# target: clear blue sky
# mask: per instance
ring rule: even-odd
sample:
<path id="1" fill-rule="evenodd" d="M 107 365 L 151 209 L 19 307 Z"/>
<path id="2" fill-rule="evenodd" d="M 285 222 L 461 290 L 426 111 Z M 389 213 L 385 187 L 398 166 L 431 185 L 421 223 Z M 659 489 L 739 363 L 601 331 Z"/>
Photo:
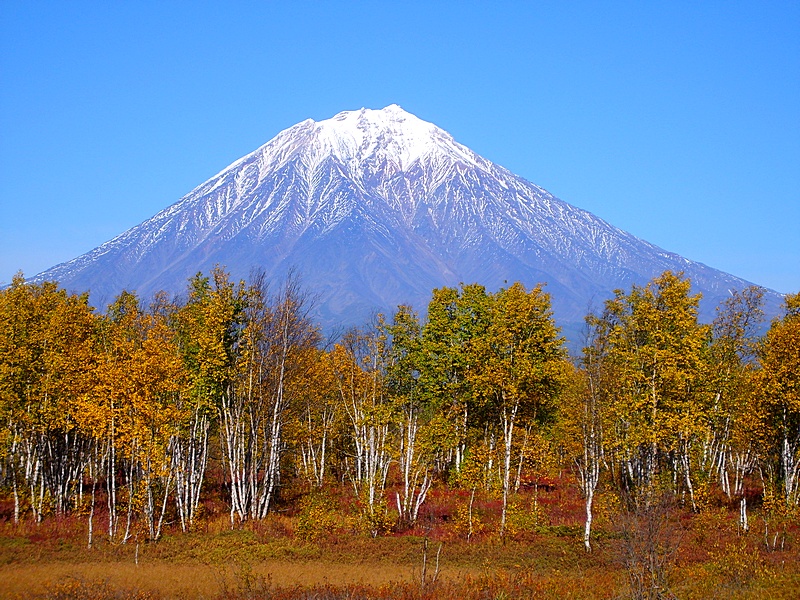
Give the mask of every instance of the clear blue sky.
<path id="1" fill-rule="evenodd" d="M 781 292 L 800 292 L 800 2 L 469 2 L 178 2 L 170 1 L 112 2 L 0 0 L 0 282 L 8 282 L 20 268 L 28 277 L 89 250 L 158 212 L 240 157 L 304 118 L 326 119 L 341 111 L 397 103 L 420 118 L 436 123 L 478 153 L 625 230 L 662 247 Z"/>

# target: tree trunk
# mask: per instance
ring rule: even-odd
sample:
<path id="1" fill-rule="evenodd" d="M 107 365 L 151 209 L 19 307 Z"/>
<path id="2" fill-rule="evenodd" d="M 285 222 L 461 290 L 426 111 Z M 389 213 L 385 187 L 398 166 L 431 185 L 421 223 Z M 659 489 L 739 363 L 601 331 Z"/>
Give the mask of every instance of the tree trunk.
<path id="1" fill-rule="evenodd" d="M 591 552 L 592 550 L 590 540 L 593 515 L 593 505 L 594 489 L 592 488 L 587 494 L 585 506 L 586 518 L 584 530 L 584 543 L 586 552 Z"/>

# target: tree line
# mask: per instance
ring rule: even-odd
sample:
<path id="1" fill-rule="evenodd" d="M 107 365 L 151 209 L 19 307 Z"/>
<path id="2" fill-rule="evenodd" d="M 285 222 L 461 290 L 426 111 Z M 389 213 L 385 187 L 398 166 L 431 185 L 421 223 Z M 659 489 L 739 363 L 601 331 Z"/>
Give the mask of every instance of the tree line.
<path id="1" fill-rule="evenodd" d="M 148 303 L 125 291 L 101 314 L 89 306 L 87 295 L 69 294 L 54 282 L 29 283 L 20 274 L 0 294 L 0 486 L 13 505 L 13 520 L 79 513 L 87 516 L 89 547 L 96 528 L 113 540 L 128 541 L 136 531 L 155 541 L 172 521 L 188 532 L 202 517 L 202 502 L 209 493 L 210 464 L 225 496 L 231 526 L 264 518 L 274 507 L 286 481 L 304 481 L 307 489 L 323 491 L 332 484 L 350 486 L 366 528 L 375 536 L 391 527 L 413 526 L 434 484 L 468 489 L 470 518 L 476 490 L 493 490 L 501 501 L 499 535 L 504 536 L 510 500 L 533 474 L 553 464 L 572 467 L 586 502 L 585 546 L 589 550 L 594 501 L 599 484 L 614 490 L 624 503 L 647 503 L 665 492 L 691 510 L 699 510 L 712 490 L 740 503 L 746 523 L 746 481 L 759 481 L 762 501 L 796 512 L 800 493 L 800 294 L 787 296 L 784 314 L 760 337 L 762 291 L 755 287 L 730 293 L 711 325 L 697 322 L 698 300 L 683 275 L 666 272 L 645 285 L 617 291 L 598 314 L 587 315 L 583 356 L 569 358 L 542 285 L 527 290 L 520 282 L 491 293 L 478 283 L 434 290 L 424 320 L 408 305 L 327 343 L 311 318 L 309 298 L 293 275 L 273 290 L 262 274 L 235 283 L 222 267 L 190 279 L 185 301 L 158 294 Z"/>

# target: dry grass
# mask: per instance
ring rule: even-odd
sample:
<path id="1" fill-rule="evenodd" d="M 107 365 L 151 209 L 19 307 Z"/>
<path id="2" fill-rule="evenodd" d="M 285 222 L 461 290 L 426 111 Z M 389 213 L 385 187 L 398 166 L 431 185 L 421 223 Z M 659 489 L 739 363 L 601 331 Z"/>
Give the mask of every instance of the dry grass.
<path id="1" fill-rule="evenodd" d="M 112 543 L 98 532 L 93 549 L 86 549 L 86 522 L 79 517 L 12 524 L 0 514 L 0 598 L 41 599 L 83 598 L 89 600 L 204 598 L 211 600 L 262 598 L 274 600 L 388 598 L 406 600 L 533 598 L 631 598 L 629 556 L 638 538 L 626 538 L 625 528 L 641 521 L 599 517 L 593 554 L 586 554 L 582 547 L 579 497 L 569 484 L 538 491 L 537 502 L 541 514 L 536 519 L 522 518 L 532 512 L 530 496 L 515 499 L 521 515 L 514 535 L 502 541 L 496 537 L 496 502 L 488 496 L 475 506 L 486 527 L 468 543 L 454 516 L 465 499 L 461 492 L 437 489 L 416 528 L 373 539 L 359 530 L 347 513 L 334 521 L 321 517 L 322 528 L 308 536 L 298 526 L 304 517 L 302 505 L 289 505 L 266 519 L 232 531 L 225 512 L 208 512 L 199 530 L 186 534 L 170 529 L 158 543 Z M 800 585 L 799 525 L 787 528 L 783 550 L 766 552 L 761 531 L 738 532 L 735 511 L 721 505 L 695 515 L 673 506 L 668 514 L 677 529 L 676 548 L 665 567 L 666 593 L 678 598 L 796 598 Z M 423 539 L 430 539 L 426 583 L 421 581 Z M 433 582 L 434 554 L 442 543 L 439 579 Z"/>
<path id="2" fill-rule="evenodd" d="M 339 587 L 355 584 L 365 586 L 379 587 L 392 582 L 413 583 L 413 570 L 405 565 L 369 564 L 346 564 L 321 561 L 305 562 L 271 560 L 252 565 L 235 565 L 171 564 L 160 562 L 121 563 L 117 562 L 95 563 L 54 563 L 6 565 L 0 578 L 0 598 L 40 596 L 58 584 L 72 580 L 78 582 L 103 582 L 113 589 L 142 591 L 159 598 L 218 598 L 226 591 L 238 589 L 249 584 L 258 587 L 264 584 L 283 587 L 332 585 Z M 442 580 L 460 580 L 466 574 L 463 569 L 445 568 L 442 573 Z"/>

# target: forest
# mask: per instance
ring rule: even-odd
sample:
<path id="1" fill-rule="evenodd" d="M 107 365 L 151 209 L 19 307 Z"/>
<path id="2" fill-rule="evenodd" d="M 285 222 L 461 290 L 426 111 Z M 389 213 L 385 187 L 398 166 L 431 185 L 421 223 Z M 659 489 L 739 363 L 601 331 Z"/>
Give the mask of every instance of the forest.
<path id="1" fill-rule="evenodd" d="M 288 589 L 267 581 L 254 593 L 251 576 L 239 576 L 240 587 L 217 597 L 323 598 L 560 597 L 581 579 L 597 584 L 594 590 L 574 588 L 574 597 L 790 597 L 800 583 L 797 548 L 800 510 L 800 293 L 786 296 L 783 315 L 766 325 L 757 286 L 732 292 L 709 325 L 698 322 L 698 298 L 682 273 L 665 272 L 645 285 L 617 291 L 599 312 L 587 315 L 582 355 L 569 356 L 542 285 L 528 289 L 519 282 L 492 293 L 478 283 L 434 290 L 424 318 L 409 305 L 329 339 L 312 319 L 313 298 L 293 274 L 276 285 L 260 273 L 236 282 L 219 266 L 190 280 L 182 300 L 159 294 L 147 301 L 125 291 L 102 313 L 89 305 L 88 295 L 70 294 L 54 282 L 30 283 L 20 273 L 0 295 L 0 561 L 6 565 L 26 563 L 40 531 L 60 531 L 84 552 L 154 560 L 171 545 L 235 534 L 268 544 L 279 538 L 315 552 L 339 552 L 350 543 L 370 551 L 414 542 L 414 584 L 358 588 L 328 584 Z M 551 563 L 529 579 L 518 565 L 476 575 L 469 567 L 480 547 L 501 566 L 504 551 L 535 564 L 534 548 L 554 539 L 570 557 L 559 580 Z M 86 597 L 117 597 L 99 583 L 80 588 Z M 450 576 L 438 564 L 449 557 L 470 573 Z M 61 587 L 40 597 L 71 597 Z"/>

